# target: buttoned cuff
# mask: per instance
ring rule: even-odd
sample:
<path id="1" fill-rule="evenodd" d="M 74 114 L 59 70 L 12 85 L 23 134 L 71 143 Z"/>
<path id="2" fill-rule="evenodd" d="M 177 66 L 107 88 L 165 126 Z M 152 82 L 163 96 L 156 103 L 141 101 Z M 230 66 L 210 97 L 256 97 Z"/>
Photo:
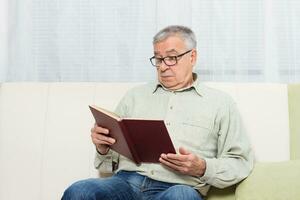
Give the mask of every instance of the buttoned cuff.
<path id="1" fill-rule="evenodd" d="M 110 149 L 106 155 L 104 155 L 100 154 L 97 150 L 96 152 L 94 164 L 94 166 L 97 170 L 98 169 L 105 163 L 112 163 L 112 152 L 110 152 Z"/>
<path id="2" fill-rule="evenodd" d="M 102 173 L 113 173 L 118 167 L 119 158 L 119 154 L 110 149 L 106 155 L 104 155 L 100 154 L 97 150 L 95 157 L 94 165 L 96 169 L 97 169 Z"/>
<path id="3" fill-rule="evenodd" d="M 204 159 L 206 163 L 206 170 L 204 174 L 204 175 L 199 178 L 201 182 L 208 184 L 211 184 L 213 181 L 213 177 L 215 177 L 216 171 L 216 165 L 218 161 L 216 160 L 218 159 L 212 159 L 204 158 Z"/>

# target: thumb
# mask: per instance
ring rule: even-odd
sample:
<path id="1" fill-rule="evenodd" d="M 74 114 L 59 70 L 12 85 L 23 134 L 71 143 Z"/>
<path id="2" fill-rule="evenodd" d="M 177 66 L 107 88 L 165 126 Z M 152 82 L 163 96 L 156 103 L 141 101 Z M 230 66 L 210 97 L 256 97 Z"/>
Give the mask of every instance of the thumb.
<path id="1" fill-rule="evenodd" d="M 190 152 L 184 148 L 182 147 L 179 148 L 179 153 L 183 155 L 188 155 L 192 153 Z"/>

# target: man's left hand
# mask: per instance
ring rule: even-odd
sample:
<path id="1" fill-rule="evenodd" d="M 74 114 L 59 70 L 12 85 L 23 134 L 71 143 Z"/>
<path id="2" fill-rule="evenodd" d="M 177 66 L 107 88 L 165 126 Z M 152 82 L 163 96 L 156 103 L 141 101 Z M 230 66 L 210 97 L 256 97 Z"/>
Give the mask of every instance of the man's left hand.
<path id="1" fill-rule="evenodd" d="M 174 154 L 170 153 L 166 154 L 161 154 L 159 161 L 163 164 L 173 169 L 174 170 L 186 175 L 197 176 L 203 176 L 205 172 L 206 168 L 206 164 L 205 160 L 200 158 L 194 154 L 188 151 L 182 147 L 180 147 L 179 150 L 179 154 Z"/>

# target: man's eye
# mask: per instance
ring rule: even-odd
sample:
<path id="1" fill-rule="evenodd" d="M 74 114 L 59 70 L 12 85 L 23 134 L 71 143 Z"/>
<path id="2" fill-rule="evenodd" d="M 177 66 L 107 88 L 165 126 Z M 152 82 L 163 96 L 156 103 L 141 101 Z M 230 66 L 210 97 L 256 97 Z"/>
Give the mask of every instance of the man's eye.
<path id="1" fill-rule="evenodd" d="M 176 60 L 176 56 L 168 56 L 170 57 L 166 57 L 165 60 L 170 61 L 175 61 Z"/>
<path id="2" fill-rule="evenodd" d="M 155 58 L 155 62 L 157 63 L 161 63 L 162 62 L 162 58 Z"/>

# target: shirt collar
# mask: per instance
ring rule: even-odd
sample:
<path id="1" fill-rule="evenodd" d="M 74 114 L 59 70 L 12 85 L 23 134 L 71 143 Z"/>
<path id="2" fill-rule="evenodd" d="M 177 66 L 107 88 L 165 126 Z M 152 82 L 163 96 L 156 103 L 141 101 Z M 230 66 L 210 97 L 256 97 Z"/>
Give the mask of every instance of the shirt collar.
<path id="1" fill-rule="evenodd" d="M 173 91 L 176 92 L 180 92 L 188 90 L 190 90 L 194 89 L 199 96 L 203 96 L 205 93 L 205 88 L 202 83 L 200 83 L 197 73 L 193 73 L 193 77 L 194 81 L 192 85 L 187 88 L 183 88 Z M 161 88 L 167 91 L 171 91 L 170 90 L 164 87 L 160 82 L 156 82 L 153 86 L 153 93 L 155 93 L 159 87 L 160 88 Z"/>

